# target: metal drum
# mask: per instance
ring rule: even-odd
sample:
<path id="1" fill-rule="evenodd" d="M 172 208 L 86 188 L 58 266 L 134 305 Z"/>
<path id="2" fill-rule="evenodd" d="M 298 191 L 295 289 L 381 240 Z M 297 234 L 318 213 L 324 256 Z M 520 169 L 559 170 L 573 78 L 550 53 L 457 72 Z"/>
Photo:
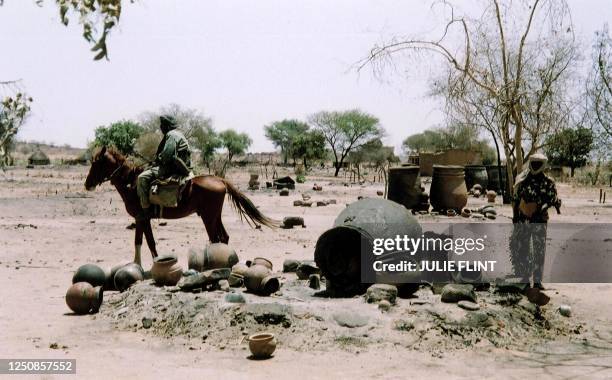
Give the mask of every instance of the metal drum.
<path id="1" fill-rule="evenodd" d="M 402 166 L 389 169 L 387 198 L 390 200 L 400 204 L 409 209 L 414 209 L 419 205 L 421 193 L 421 184 L 418 166 Z"/>
<path id="2" fill-rule="evenodd" d="M 464 208 L 467 203 L 467 189 L 464 177 L 464 168 L 461 166 L 447 165 L 433 165 L 433 174 L 430 192 L 430 202 L 434 210 L 439 211 L 452 209 L 459 212 Z"/>

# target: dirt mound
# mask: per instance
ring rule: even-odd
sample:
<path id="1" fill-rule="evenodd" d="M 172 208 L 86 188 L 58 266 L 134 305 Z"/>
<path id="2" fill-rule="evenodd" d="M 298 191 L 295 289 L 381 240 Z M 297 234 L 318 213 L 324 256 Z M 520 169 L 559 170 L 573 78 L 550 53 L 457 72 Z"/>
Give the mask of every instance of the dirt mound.
<path id="1" fill-rule="evenodd" d="M 581 334 L 583 326 L 559 314 L 555 305 L 539 307 L 530 303 L 521 295 L 499 295 L 490 290 L 477 292 L 480 310 L 470 311 L 459 308 L 456 304 L 441 303 L 439 295 L 434 295 L 428 287 L 421 288 L 413 299 L 401 299 L 387 312 L 381 312 L 375 304 L 367 304 L 363 297 L 344 299 L 321 298 L 302 281 L 288 276 L 279 292 L 270 297 L 261 297 L 234 289 L 230 293 L 219 291 L 192 293 L 179 292 L 177 288 L 157 287 L 149 280 L 137 284 L 124 293 L 107 293 L 100 314 L 105 318 L 110 318 L 120 329 L 143 330 L 164 337 L 184 337 L 213 347 L 222 348 L 239 345 L 247 335 L 266 330 L 276 334 L 281 346 L 297 351 L 342 349 L 353 351 L 374 345 L 393 345 L 434 353 L 471 347 L 492 346 L 506 348 L 528 347 L 563 336 Z M 225 297 L 233 292 L 241 294 L 246 303 L 228 303 Z"/>

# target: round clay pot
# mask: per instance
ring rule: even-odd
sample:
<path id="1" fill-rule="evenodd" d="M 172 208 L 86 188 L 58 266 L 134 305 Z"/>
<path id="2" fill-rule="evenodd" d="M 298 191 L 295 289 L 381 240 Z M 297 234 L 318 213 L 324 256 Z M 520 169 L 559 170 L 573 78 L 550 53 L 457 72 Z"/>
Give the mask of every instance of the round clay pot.
<path id="1" fill-rule="evenodd" d="M 253 356 L 256 358 L 262 359 L 271 357 L 276 348 L 277 342 L 275 338 L 274 334 L 268 333 L 260 333 L 249 336 L 247 339 L 249 343 L 249 348 Z"/>
<path id="2" fill-rule="evenodd" d="M 79 282 L 86 282 L 92 285 L 93 287 L 102 286 L 105 284 L 106 276 L 104 270 L 98 266 L 93 264 L 86 264 L 79 267 L 73 276 L 72 281 L 73 284 Z"/>
<path id="3" fill-rule="evenodd" d="M 204 270 L 204 250 L 197 248 L 190 248 L 188 256 L 188 269 L 192 269 L 199 272 Z"/>
<path id="4" fill-rule="evenodd" d="M 211 243 L 202 252 L 202 260 L 201 258 L 202 265 L 200 269 L 196 268 L 192 268 L 201 271 L 211 269 L 226 268 L 230 268 L 240 261 L 234 249 L 223 243 Z"/>
<path id="5" fill-rule="evenodd" d="M 77 314 L 81 314 L 96 313 L 103 301 L 103 295 L 102 286 L 94 287 L 90 284 L 86 282 L 77 282 L 69 288 L 66 294 L 66 303 L 71 310 Z"/>
<path id="6" fill-rule="evenodd" d="M 246 287 L 250 292 L 261 295 L 269 295 L 277 291 L 280 287 L 280 283 L 276 277 L 271 276 L 271 272 L 270 269 L 262 265 L 257 264 L 251 266 L 245 274 L 244 279 L 244 283 Z"/>
<path id="7" fill-rule="evenodd" d="M 470 217 L 472 213 L 470 209 L 465 208 L 465 209 L 462 210 L 461 215 L 463 217 L 468 218 Z"/>
<path id="8" fill-rule="evenodd" d="M 178 263 L 177 257 L 169 255 L 167 256 L 162 256 L 156 257 L 153 261 L 153 265 L 151 269 L 151 276 L 156 284 L 164 286 L 172 286 L 176 285 L 182 276 L 182 269 Z"/>
<path id="9" fill-rule="evenodd" d="M 391 200 L 403 205 L 408 209 L 415 209 L 422 202 L 420 198 L 422 193 L 421 187 L 421 183 L 418 166 L 403 166 L 388 169 L 388 186 L 387 199 Z"/>
<path id="10" fill-rule="evenodd" d="M 133 284 L 138 281 L 142 281 L 144 278 L 144 273 L 141 267 L 135 263 L 131 263 L 124 266 L 117 271 L 114 277 L 114 283 L 116 289 L 122 292 L 129 288 Z"/>
<path id="11" fill-rule="evenodd" d="M 250 265 L 261 265 L 266 267 L 270 270 L 274 269 L 273 268 L 272 262 L 269 260 L 265 258 L 261 257 L 257 257 L 252 260 L 252 264 Z"/>
<path id="12" fill-rule="evenodd" d="M 243 263 L 236 263 L 232 268 L 231 272 L 242 276 L 243 278 L 250 267 Z"/>
<path id="13" fill-rule="evenodd" d="M 462 166 L 444 165 L 433 165 L 433 174 L 430 192 L 430 202 L 435 211 L 453 209 L 459 212 L 467 203 L 467 189 L 464 178 L 464 170 Z"/>
<path id="14" fill-rule="evenodd" d="M 486 192 L 487 200 L 490 203 L 494 203 L 495 201 L 496 195 L 497 195 L 495 191 L 490 190 Z"/>
<path id="15" fill-rule="evenodd" d="M 107 275 L 105 282 L 104 287 L 103 287 L 105 291 L 113 291 L 118 290 L 115 288 L 114 279 L 115 275 L 119 269 L 120 269 L 127 265 L 128 264 L 123 264 L 121 265 L 117 265 L 112 267 Z"/>

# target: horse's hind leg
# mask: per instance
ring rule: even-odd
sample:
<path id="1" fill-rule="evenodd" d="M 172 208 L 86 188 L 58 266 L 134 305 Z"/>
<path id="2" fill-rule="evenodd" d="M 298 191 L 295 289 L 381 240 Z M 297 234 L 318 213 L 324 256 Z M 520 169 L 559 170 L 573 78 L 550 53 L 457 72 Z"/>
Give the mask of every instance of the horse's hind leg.
<path id="1" fill-rule="evenodd" d="M 226 244 L 229 242 L 229 236 L 226 230 L 225 229 L 221 219 L 221 215 L 220 214 L 217 223 L 221 241 L 222 242 Z"/>
<path id="2" fill-rule="evenodd" d="M 205 226 L 208 236 L 210 242 L 215 243 L 222 242 L 222 240 L 219 231 L 219 227 L 217 222 L 219 218 L 212 218 L 202 215 L 201 217 Z"/>

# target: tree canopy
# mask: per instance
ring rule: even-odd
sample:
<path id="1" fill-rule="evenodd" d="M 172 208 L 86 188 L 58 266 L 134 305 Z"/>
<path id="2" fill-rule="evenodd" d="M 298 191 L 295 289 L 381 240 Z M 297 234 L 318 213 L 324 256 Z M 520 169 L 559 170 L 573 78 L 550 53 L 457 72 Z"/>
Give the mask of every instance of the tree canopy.
<path id="1" fill-rule="evenodd" d="M 379 138 L 384 135 L 384 131 L 379 124 L 379 120 L 374 116 L 356 109 L 345 111 L 332 111 L 334 112 L 322 111 L 314 114 L 309 117 L 310 122 L 314 128 L 322 133 L 334 157 L 335 176 L 337 176 L 346 158 L 351 151 L 358 148 L 372 139 Z"/>
<path id="2" fill-rule="evenodd" d="M 265 126 L 264 129 L 265 136 L 273 143 L 275 147 L 280 148 L 284 164 L 288 163 L 288 157 L 295 157 L 292 151 L 293 145 L 295 140 L 309 129 L 309 125 L 301 121 L 294 119 L 286 119 L 281 121 L 277 121 Z M 304 155 L 300 155 L 301 158 Z"/>
<path id="3" fill-rule="evenodd" d="M 294 137 L 290 149 L 294 160 L 298 159 L 302 159 L 305 168 L 308 168 L 308 163 L 314 160 L 318 160 L 325 159 L 328 152 L 325 147 L 325 136 L 320 131 L 314 130 L 312 131 L 306 131 Z"/>
<path id="4" fill-rule="evenodd" d="M 592 132 L 589 128 L 580 127 L 576 128 L 565 128 L 547 138 L 545 152 L 551 164 L 556 165 L 569 166 L 571 170 L 571 177 L 573 177 L 575 168 L 581 167 L 587 164 L 588 158 L 593 146 L 593 136 Z"/>
<path id="5" fill-rule="evenodd" d="M 228 129 L 219 133 L 219 137 L 221 142 L 221 146 L 226 149 L 227 153 L 227 159 L 230 164 L 232 159 L 236 155 L 244 154 L 252 143 L 252 139 L 245 133 L 240 133 L 232 129 Z"/>
<path id="6" fill-rule="evenodd" d="M 145 129 L 139 124 L 130 120 L 124 120 L 113 123 L 108 126 L 101 126 L 95 129 L 95 137 L 93 143 L 94 146 L 113 146 L 122 153 L 128 155 L 134 154 L 134 148 L 137 140 L 144 131 Z"/>

